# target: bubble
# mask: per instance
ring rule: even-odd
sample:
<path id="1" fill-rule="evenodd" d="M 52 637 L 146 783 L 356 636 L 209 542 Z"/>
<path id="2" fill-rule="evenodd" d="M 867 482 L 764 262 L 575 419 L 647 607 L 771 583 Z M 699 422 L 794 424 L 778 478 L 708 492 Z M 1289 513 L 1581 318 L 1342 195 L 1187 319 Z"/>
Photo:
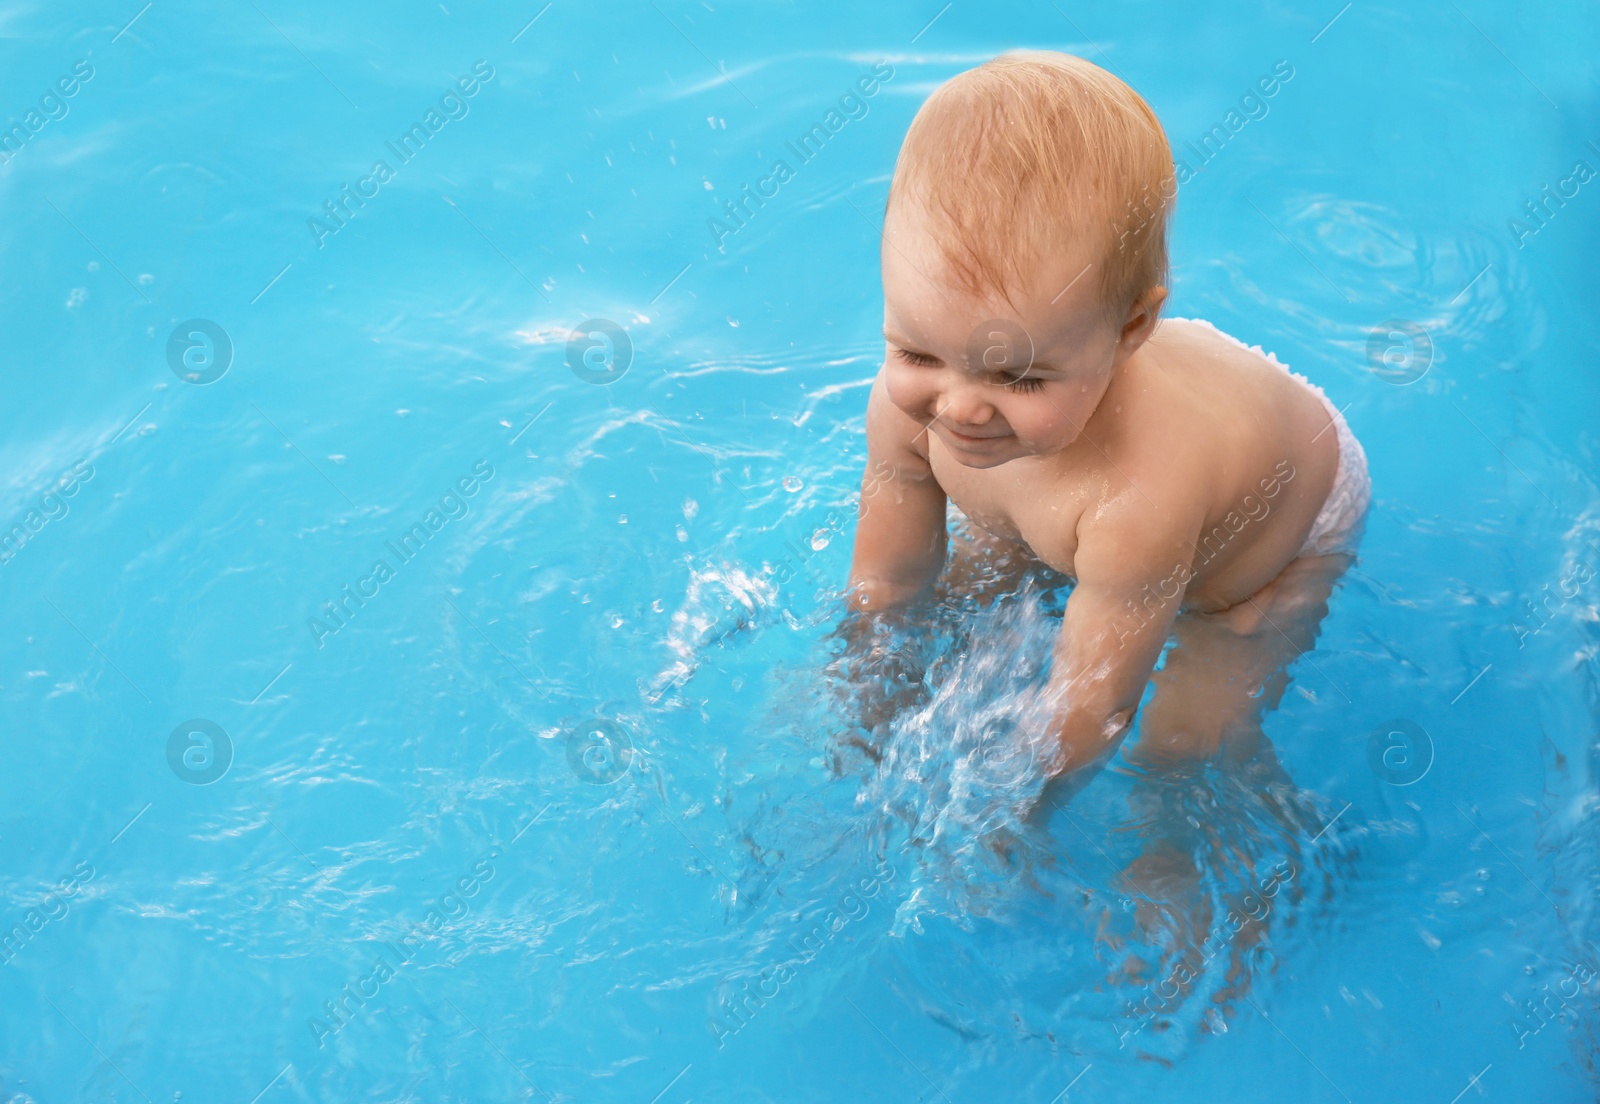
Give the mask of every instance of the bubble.
<path id="1" fill-rule="evenodd" d="M 831 535 L 827 529 L 819 529 L 811 536 L 810 545 L 814 551 L 820 551 L 828 547 L 831 541 Z"/>
<path id="2" fill-rule="evenodd" d="M 782 486 L 784 490 L 790 493 L 798 492 L 804 485 L 801 479 L 792 475 L 783 477 Z"/>

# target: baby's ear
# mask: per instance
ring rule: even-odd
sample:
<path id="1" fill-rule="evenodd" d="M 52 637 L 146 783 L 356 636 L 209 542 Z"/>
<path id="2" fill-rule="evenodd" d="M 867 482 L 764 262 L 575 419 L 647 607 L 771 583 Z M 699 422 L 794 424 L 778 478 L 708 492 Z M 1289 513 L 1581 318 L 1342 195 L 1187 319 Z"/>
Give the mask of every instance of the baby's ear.
<path id="1" fill-rule="evenodd" d="M 1164 286 L 1156 286 L 1149 289 L 1139 297 L 1129 309 L 1121 328 L 1115 359 L 1119 362 L 1138 349 L 1153 333 L 1168 292 Z"/>

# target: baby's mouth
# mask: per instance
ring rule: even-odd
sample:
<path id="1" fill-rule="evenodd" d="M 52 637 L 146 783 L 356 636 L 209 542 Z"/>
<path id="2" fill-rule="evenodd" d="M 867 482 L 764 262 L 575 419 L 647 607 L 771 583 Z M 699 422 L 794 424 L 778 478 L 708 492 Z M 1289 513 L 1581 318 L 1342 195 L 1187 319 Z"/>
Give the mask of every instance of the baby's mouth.
<path id="1" fill-rule="evenodd" d="M 998 440 L 1004 437 L 1010 436 L 1009 432 L 996 433 L 992 432 L 982 433 L 971 433 L 962 431 L 946 423 L 941 423 L 950 435 L 960 441 L 965 442 L 978 443 Z"/>

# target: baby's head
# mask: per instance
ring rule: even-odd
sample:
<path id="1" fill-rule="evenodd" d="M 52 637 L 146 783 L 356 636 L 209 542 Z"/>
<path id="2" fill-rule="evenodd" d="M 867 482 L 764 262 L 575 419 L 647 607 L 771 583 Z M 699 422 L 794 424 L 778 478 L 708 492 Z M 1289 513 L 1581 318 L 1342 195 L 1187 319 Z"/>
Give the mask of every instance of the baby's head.
<path id="1" fill-rule="evenodd" d="M 942 85 L 919 110 L 905 138 L 890 191 L 882 250 L 888 389 L 894 404 L 933 429 L 967 466 L 989 468 L 1022 456 L 1055 454 L 1073 443 L 1105 394 L 1115 368 L 1149 336 L 1166 295 L 1166 220 L 1176 188 L 1170 148 L 1157 118 L 1141 97 L 1113 75 L 1079 58 L 1047 51 L 1005 54 Z"/>

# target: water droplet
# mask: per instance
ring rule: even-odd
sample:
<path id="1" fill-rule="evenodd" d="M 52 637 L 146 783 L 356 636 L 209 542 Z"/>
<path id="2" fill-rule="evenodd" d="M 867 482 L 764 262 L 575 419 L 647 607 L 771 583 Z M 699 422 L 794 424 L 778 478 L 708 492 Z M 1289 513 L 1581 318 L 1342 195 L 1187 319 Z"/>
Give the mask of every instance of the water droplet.
<path id="1" fill-rule="evenodd" d="M 628 524 L 628 519 L 626 514 L 624 514 L 619 516 L 619 525 L 624 525 Z"/>
<path id="2" fill-rule="evenodd" d="M 686 498 L 683 507 L 683 514 L 686 519 L 691 520 L 697 516 L 699 509 L 699 505 L 697 501 L 692 498 Z"/>
<path id="3" fill-rule="evenodd" d="M 1477 876 L 1480 881 L 1488 881 L 1491 877 L 1491 872 L 1486 868 L 1480 868 L 1477 872 Z"/>
<path id="4" fill-rule="evenodd" d="M 790 475 L 784 477 L 782 481 L 782 485 L 785 491 L 792 493 L 798 492 L 804 485 L 802 480 L 795 476 Z"/>
<path id="5" fill-rule="evenodd" d="M 811 538 L 810 544 L 813 550 L 818 551 L 826 548 L 829 544 L 831 540 L 831 535 L 827 529 L 818 529 Z"/>
<path id="6" fill-rule="evenodd" d="M 688 542 L 688 533 L 682 525 L 678 525 L 675 530 L 677 538 L 680 542 Z"/>

